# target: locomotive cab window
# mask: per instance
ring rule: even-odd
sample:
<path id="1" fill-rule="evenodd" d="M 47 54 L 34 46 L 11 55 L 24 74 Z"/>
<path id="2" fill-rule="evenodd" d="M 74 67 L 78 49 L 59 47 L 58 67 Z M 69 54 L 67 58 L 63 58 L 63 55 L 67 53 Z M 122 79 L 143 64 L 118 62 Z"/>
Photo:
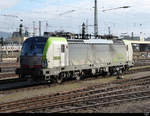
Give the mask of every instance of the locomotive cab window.
<path id="1" fill-rule="evenodd" d="M 65 45 L 61 45 L 61 52 L 64 53 L 65 51 Z"/>

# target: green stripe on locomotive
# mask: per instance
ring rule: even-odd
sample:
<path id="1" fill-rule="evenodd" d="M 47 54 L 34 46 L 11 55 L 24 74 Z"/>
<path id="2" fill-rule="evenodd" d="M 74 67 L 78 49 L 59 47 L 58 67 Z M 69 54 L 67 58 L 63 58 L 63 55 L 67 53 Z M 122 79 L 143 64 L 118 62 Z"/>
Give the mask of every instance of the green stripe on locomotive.
<path id="1" fill-rule="evenodd" d="M 66 38 L 58 37 L 49 37 L 44 48 L 42 59 L 43 61 L 46 60 L 46 55 L 50 46 L 51 46 L 53 42 L 57 41 L 58 42 L 67 42 Z"/>

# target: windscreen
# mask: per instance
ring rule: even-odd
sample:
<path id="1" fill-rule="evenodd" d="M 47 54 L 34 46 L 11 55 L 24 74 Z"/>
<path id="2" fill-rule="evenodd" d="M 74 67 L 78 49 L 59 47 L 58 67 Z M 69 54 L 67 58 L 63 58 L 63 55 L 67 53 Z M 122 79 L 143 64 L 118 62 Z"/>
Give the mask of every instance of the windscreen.
<path id="1" fill-rule="evenodd" d="M 42 37 L 31 37 L 33 38 L 28 38 L 23 44 L 21 54 L 21 56 L 42 56 L 44 48 L 45 45 L 48 38 Z"/>

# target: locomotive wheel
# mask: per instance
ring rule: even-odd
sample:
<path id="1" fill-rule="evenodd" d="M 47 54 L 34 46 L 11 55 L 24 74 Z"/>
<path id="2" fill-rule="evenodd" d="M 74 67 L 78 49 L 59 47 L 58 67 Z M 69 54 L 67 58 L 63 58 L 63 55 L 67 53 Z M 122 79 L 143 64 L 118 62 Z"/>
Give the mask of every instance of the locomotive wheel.
<path id="1" fill-rule="evenodd" d="M 19 73 L 19 78 L 24 78 L 25 76 L 26 75 L 20 74 Z"/>
<path id="2" fill-rule="evenodd" d="M 118 74 L 117 79 L 123 79 L 123 75 L 119 75 Z"/>
<path id="3" fill-rule="evenodd" d="M 32 78 L 28 78 L 27 80 L 30 84 L 31 82 L 32 84 L 33 80 Z"/>
<path id="4" fill-rule="evenodd" d="M 78 74 L 76 77 L 76 81 L 77 79 L 78 81 L 82 79 L 81 78 Z"/>
<path id="5" fill-rule="evenodd" d="M 106 77 L 108 73 L 106 72 L 102 72 L 102 76 L 105 77 Z"/>
<path id="6" fill-rule="evenodd" d="M 79 81 L 80 79 L 81 81 L 81 77 L 80 74 L 76 73 L 75 75 L 75 79 Z"/>
<path id="7" fill-rule="evenodd" d="M 58 84 L 61 84 L 63 82 L 63 78 L 59 77 L 58 76 L 56 80 Z"/>
<path id="8" fill-rule="evenodd" d="M 119 70 L 117 73 L 117 79 L 123 79 L 123 70 Z"/>

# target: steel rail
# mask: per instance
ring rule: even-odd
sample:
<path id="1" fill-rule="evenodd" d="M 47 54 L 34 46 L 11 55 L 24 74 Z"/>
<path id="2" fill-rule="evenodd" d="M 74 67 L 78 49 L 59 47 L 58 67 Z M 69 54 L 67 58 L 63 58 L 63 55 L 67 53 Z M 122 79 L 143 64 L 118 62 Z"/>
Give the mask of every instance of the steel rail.
<path id="1" fill-rule="evenodd" d="M 55 109 L 56 108 L 62 108 L 66 106 L 76 106 L 84 103 L 84 106 L 86 106 L 89 101 L 91 105 L 91 101 L 94 101 L 94 103 L 99 101 L 103 102 L 107 101 L 111 99 L 113 100 L 115 99 L 119 99 L 120 96 L 122 100 L 123 97 L 131 96 L 131 95 L 135 95 L 140 94 L 140 95 L 144 93 L 148 92 L 149 96 L 150 95 L 150 91 L 140 91 L 142 92 L 137 91 L 137 92 L 128 93 L 124 94 L 125 93 L 121 94 L 120 93 L 116 95 L 116 93 L 113 94 L 115 95 L 110 95 L 108 94 L 107 96 L 101 97 L 103 95 L 98 96 L 98 94 L 97 94 L 94 96 L 88 96 L 87 95 L 88 99 L 82 98 L 80 98 L 76 100 L 76 99 L 71 101 L 69 100 L 61 102 L 50 104 L 52 103 L 45 103 L 41 106 L 40 104 L 35 105 L 35 107 L 31 108 L 29 108 L 25 107 L 27 108 L 23 110 L 22 111 L 20 107 L 19 111 L 18 111 L 15 110 L 10 112 L 33 112 L 39 110 L 48 109 L 52 108 L 51 110 Z M 67 111 L 71 109 L 70 108 L 68 109 L 57 111 L 56 112 L 63 112 L 67 110 Z M 82 106 L 83 107 L 79 107 L 79 109 L 84 107 Z M 96 104 L 92 105 L 92 106 L 96 106 L 94 105 Z M 55 113 L 55 112 L 51 112 L 54 113 Z M 132 96 L 133 97 L 135 96 Z"/>
<path id="2" fill-rule="evenodd" d="M 123 88 L 129 87 L 137 84 L 139 86 L 139 85 L 142 85 L 147 83 L 147 84 L 149 84 L 149 82 L 146 82 L 146 83 L 140 83 L 140 84 L 138 84 L 136 83 L 136 84 L 133 83 L 131 83 L 127 85 L 126 83 L 125 85 L 121 85 L 117 87 L 114 87 L 115 89 L 119 89 L 119 87 L 120 87 L 121 90 L 121 86 L 122 86 L 122 90 Z M 95 90 L 95 92 L 104 92 L 104 91 L 111 91 L 114 90 L 114 89 L 111 88 L 104 88 L 104 89 L 98 91 L 98 90 Z M 57 98 L 56 96 L 55 98 L 52 98 L 52 100 L 51 99 L 49 99 L 51 101 L 55 99 L 55 101 L 57 101 L 57 99 L 59 98 L 59 99 L 65 97 L 65 95 L 64 96 L 60 96 Z M 32 99 L 33 101 L 30 101 L 30 103 L 33 102 L 35 100 L 37 102 L 37 99 Z M 11 104 L 14 109 L 14 107 L 13 106 L 17 106 L 15 104 Z M 79 97 L 79 95 L 76 95 L 77 93 L 75 93 L 76 97 Z M 89 94 L 92 94 L 92 93 L 90 93 L 90 92 L 92 92 L 90 89 Z M 1 105 L 1 108 L 4 108 L 4 106 Z M 82 96 L 85 96 L 85 94 L 87 94 L 87 93 L 83 94 Z M 73 97 L 73 94 L 70 95 L 71 96 L 74 98 L 75 96 Z M 27 104 L 29 101 L 25 102 Z M 93 91 L 93 94 L 94 94 L 94 91 Z M 24 103 L 23 101 L 25 100 L 22 101 Z M 40 100 L 40 101 L 42 101 Z M 146 80 L 145 80 L 146 81 Z M 129 86 L 130 85 L 130 86 Z M 124 86 L 124 87 L 123 87 Z M 83 92 L 83 91 L 82 91 Z M 80 95 L 81 96 L 81 95 Z M 68 98 L 67 99 L 68 99 Z M 31 104 L 30 105 L 31 105 Z M 20 106 L 19 106 L 20 107 Z M 8 110 L 8 109 L 7 110 Z"/>
<path id="3" fill-rule="evenodd" d="M 148 92 L 148 95 L 147 96 L 143 95 L 142 94 L 142 98 L 141 95 L 139 96 L 141 97 L 134 97 L 134 95 L 141 94 L 146 93 L 147 92 L 143 92 L 139 93 L 139 92 L 132 94 L 134 93 L 128 94 L 124 94 L 124 96 L 129 95 L 129 96 L 133 95 L 132 98 L 116 100 L 112 100 L 111 102 L 107 102 L 99 103 L 91 105 L 87 105 L 79 107 L 66 109 L 61 110 L 52 112 L 50 113 L 56 113 L 65 112 L 69 112 L 73 110 L 81 110 L 82 108 L 82 110 L 87 108 L 100 106 L 103 107 L 101 106 L 112 105 L 119 104 L 123 102 L 127 102 L 135 100 L 138 100 L 143 99 L 141 100 L 148 98 L 150 98 L 150 91 L 146 91 Z M 123 97 L 123 95 L 119 95 L 121 96 L 115 96 L 118 97 Z"/>

